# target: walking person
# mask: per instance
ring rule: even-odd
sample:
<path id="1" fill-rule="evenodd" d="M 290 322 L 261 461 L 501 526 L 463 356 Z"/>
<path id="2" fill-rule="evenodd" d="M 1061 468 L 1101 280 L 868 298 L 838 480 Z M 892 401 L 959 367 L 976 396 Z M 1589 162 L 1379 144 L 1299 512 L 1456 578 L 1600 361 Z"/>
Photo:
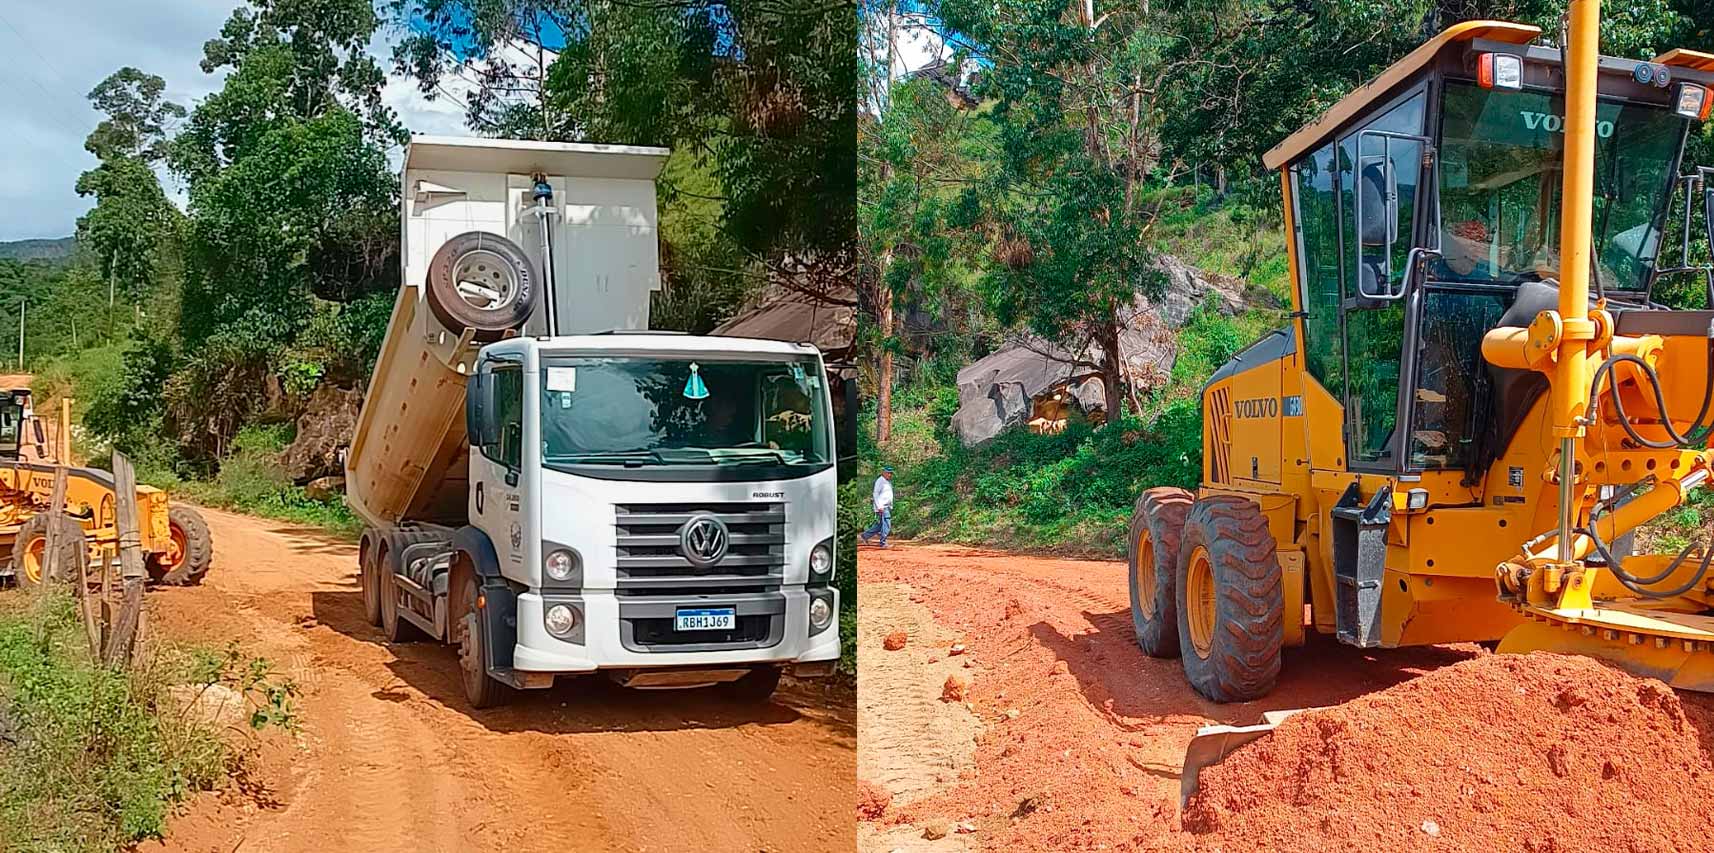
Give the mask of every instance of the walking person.
<path id="1" fill-rule="evenodd" d="M 872 536 L 878 535 L 878 543 L 881 548 L 888 548 L 887 540 L 890 530 L 890 513 L 894 498 L 891 482 L 894 470 L 890 467 L 883 467 L 881 474 L 876 480 L 872 492 L 872 502 L 876 516 L 876 522 L 860 534 L 861 539 L 866 545 Z"/>

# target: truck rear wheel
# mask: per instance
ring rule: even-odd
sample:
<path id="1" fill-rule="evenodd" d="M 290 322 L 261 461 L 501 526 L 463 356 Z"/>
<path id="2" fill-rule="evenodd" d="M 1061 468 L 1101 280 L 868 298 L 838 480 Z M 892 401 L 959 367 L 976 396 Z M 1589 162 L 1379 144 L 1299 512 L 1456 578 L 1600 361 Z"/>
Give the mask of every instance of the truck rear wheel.
<path id="1" fill-rule="evenodd" d="M 41 512 L 26 520 L 15 536 L 12 557 L 15 579 L 20 588 L 30 589 L 37 588 L 51 581 L 59 581 L 66 578 L 47 576 L 47 538 L 51 517 L 50 513 Z M 83 527 L 75 521 L 62 515 L 58 520 L 62 547 L 62 574 L 69 568 L 82 566 L 78 557 L 87 547 Z"/>
<path id="2" fill-rule="evenodd" d="M 197 585 L 210 568 L 212 561 L 212 537 L 206 522 L 198 512 L 191 507 L 175 505 L 170 507 L 168 512 L 170 539 L 168 551 L 160 561 L 164 573 L 159 581 L 169 585 Z"/>
<path id="3" fill-rule="evenodd" d="M 1160 487 L 1147 490 L 1137 499 L 1130 525 L 1129 556 L 1130 601 L 1136 639 L 1143 652 L 1154 657 L 1170 658 L 1180 655 L 1175 581 L 1181 537 L 1186 517 L 1194 502 L 1194 496 L 1182 488 Z"/>
<path id="4" fill-rule="evenodd" d="M 496 680 L 487 673 L 486 666 L 488 654 L 480 623 L 481 615 L 477 607 L 479 591 L 475 578 L 467 576 L 464 580 L 451 629 L 454 633 L 453 641 L 458 647 L 464 691 L 467 699 L 474 708 L 483 709 L 504 705 L 513 698 L 514 692 L 510 686 Z"/>
<path id="5" fill-rule="evenodd" d="M 397 565 L 397 548 L 388 548 L 377 565 L 377 591 L 380 597 L 381 625 L 383 636 L 389 643 L 400 643 L 414 641 L 423 637 L 422 632 L 413 624 L 399 616 L 398 591 L 393 582 Z"/>
<path id="6" fill-rule="evenodd" d="M 1178 563 L 1178 631 L 1182 662 L 1187 679 L 1198 692 L 1217 703 L 1259 699 L 1272 689 L 1280 672 L 1284 605 L 1281 571 L 1275 551 L 1276 544 L 1257 503 L 1236 495 L 1218 495 L 1197 500 L 1186 517 Z"/>
<path id="7" fill-rule="evenodd" d="M 364 616 L 368 623 L 374 626 L 381 626 L 381 600 L 378 587 L 378 570 L 375 552 L 380 546 L 379 542 L 373 540 L 360 550 L 358 559 L 359 565 L 359 582 Z"/>
<path id="8" fill-rule="evenodd" d="M 534 309 L 538 296 L 533 265 L 527 254 L 514 242 L 500 235 L 472 230 L 445 241 L 431 260 L 425 296 L 435 317 L 450 330 L 473 329 L 479 340 L 496 340 L 506 331 L 523 325 Z"/>
<path id="9" fill-rule="evenodd" d="M 778 686 L 781 676 L 781 667 L 768 665 L 755 667 L 747 674 L 734 681 L 722 683 L 716 686 L 717 690 L 730 699 L 747 704 L 760 704 L 769 701 Z"/>

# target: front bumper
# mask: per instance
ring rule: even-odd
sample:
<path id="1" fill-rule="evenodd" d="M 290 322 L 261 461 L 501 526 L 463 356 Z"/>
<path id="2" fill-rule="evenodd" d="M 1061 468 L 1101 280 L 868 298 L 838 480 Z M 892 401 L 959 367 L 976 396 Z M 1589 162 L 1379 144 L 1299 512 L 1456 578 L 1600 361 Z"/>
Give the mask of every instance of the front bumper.
<path id="1" fill-rule="evenodd" d="M 747 597 L 744 603 L 733 603 L 716 596 L 619 596 L 610 591 L 584 591 L 573 596 L 531 591 L 517 596 L 517 639 L 513 655 L 513 668 L 521 672 L 550 673 L 585 673 L 602 669 L 625 668 L 811 663 L 836 661 L 839 657 L 838 592 L 833 589 L 834 623 L 812 637 L 809 633 L 810 594 L 800 586 Z M 767 636 L 724 644 L 691 644 L 673 645 L 650 643 L 640 620 L 668 618 L 677 607 L 725 606 L 730 604 L 736 608 L 739 619 L 779 617 L 768 624 Z M 560 640 L 547 632 L 542 617 L 547 606 L 564 600 L 579 605 L 584 613 L 582 643 Z"/>

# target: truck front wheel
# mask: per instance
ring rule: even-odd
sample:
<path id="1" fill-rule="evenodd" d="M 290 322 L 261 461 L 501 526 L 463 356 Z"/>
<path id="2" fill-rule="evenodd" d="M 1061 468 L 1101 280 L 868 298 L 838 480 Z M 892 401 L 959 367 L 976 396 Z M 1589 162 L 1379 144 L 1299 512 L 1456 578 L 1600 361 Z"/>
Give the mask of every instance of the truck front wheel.
<path id="1" fill-rule="evenodd" d="M 198 585 L 211 566 L 212 560 L 212 537 L 206 522 L 197 511 L 187 506 L 176 505 L 170 507 L 168 513 L 170 536 L 169 550 L 162 561 L 163 574 L 159 581 L 169 585 Z"/>
<path id="2" fill-rule="evenodd" d="M 482 709 L 505 705 L 512 697 L 513 689 L 489 676 L 486 670 L 488 655 L 480 623 L 481 615 L 477 605 L 479 590 L 474 577 L 465 576 L 462 586 L 455 618 L 451 627 L 454 643 L 458 646 L 464 691 L 467 699 L 474 708 Z"/>
<path id="3" fill-rule="evenodd" d="M 776 690 L 781 677 L 781 667 L 769 665 L 757 667 L 735 681 L 719 684 L 716 689 L 729 698 L 747 704 L 760 704 L 768 701 Z"/>

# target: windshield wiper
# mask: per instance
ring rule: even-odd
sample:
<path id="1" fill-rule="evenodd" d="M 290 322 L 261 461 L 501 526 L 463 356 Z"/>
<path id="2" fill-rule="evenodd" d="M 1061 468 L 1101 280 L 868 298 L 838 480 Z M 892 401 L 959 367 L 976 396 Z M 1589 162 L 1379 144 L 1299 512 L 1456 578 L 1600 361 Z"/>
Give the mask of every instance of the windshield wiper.
<path id="1" fill-rule="evenodd" d="M 788 464 L 784 452 L 772 449 L 746 449 L 744 456 L 725 457 L 719 460 L 723 463 L 738 464 Z"/>

